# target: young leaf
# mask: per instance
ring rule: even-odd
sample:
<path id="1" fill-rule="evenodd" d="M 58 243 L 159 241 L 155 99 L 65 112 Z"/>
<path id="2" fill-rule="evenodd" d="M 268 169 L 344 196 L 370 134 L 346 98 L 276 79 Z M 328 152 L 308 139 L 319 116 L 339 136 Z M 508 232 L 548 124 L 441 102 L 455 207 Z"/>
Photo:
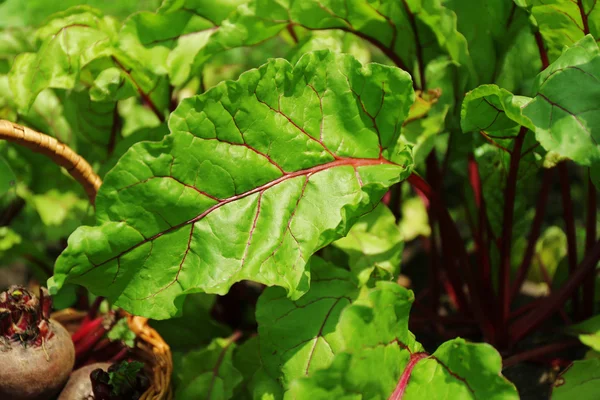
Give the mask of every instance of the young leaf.
<path id="1" fill-rule="evenodd" d="M 357 219 L 374 208 L 389 186 L 407 177 L 411 167 L 410 150 L 398 140 L 400 127 L 414 98 L 410 76 L 399 69 L 376 64 L 363 66 L 352 57 L 327 52 L 305 54 L 294 68 L 286 60 L 272 60 L 261 68 L 247 72 L 237 82 L 225 82 L 199 96 L 184 100 L 169 119 L 170 133 L 161 143 L 138 143 L 129 150 L 107 176 L 96 200 L 98 226 L 81 228 L 70 237 L 68 248 L 57 261 L 55 280 L 59 286 L 67 280 L 87 286 L 94 293 L 108 297 L 118 305 L 135 314 L 161 319 L 175 315 L 183 300 L 177 296 L 193 290 L 224 294 L 233 283 L 245 279 L 284 287 L 291 298 L 298 299 L 309 287 L 309 273 L 305 269 L 306 260 L 316 251 L 344 235 Z"/>
<path id="2" fill-rule="evenodd" d="M 187 353 L 183 358 L 181 364 L 175 373 L 175 384 L 176 388 L 175 398 L 182 399 L 226 400 L 232 398 L 234 389 L 242 380 L 242 375 L 233 365 L 232 358 L 235 347 L 235 337 L 225 339 L 221 338 L 214 339 L 208 347 L 204 349 Z"/>
<path id="3" fill-rule="evenodd" d="M 414 298 L 412 292 L 390 282 L 378 282 L 376 288 L 344 310 L 337 328 L 343 338 L 346 351 L 338 354 L 329 368 L 317 371 L 311 377 L 298 379 L 291 384 L 290 389 L 286 394 L 286 398 L 334 399 L 354 399 L 359 392 L 363 399 L 410 399 L 441 398 L 466 399 L 517 399 L 518 395 L 514 386 L 500 375 L 501 357 L 494 348 L 487 344 L 473 344 L 458 338 L 445 343 L 429 356 L 408 330 L 408 315 Z"/>
<path id="4" fill-rule="evenodd" d="M 143 370 L 144 364 L 136 361 L 131 362 L 123 361 L 117 367 L 114 371 L 108 373 L 109 377 L 109 381 L 108 383 L 112 388 L 112 393 L 116 396 L 131 392 L 132 389 L 136 387 L 136 377 L 139 371 Z"/>
<path id="5" fill-rule="evenodd" d="M 532 99 L 522 96 L 516 96 L 509 92 L 494 85 L 482 85 L 477 88 L 467 93 L 462 104 L 461 115 L 461 127 L 464 132 L 478 132 L 480 131 L 491 132 L 510 130 L 515 127 L 524 126 L 532 130 L 536 128 L 529 119 L 523 115 L 522 107 Z M 511 136 L 516 136 L 519 131 L 513 131 Z"/>
<path id="6" fill-rule="evenodd" d="M 386 205 L 380 203 L 373 211 L 360 219 L 350 230 L 347 236 L 333 243 L 333 245 L 343 250 L 349 257 L 349 266 L 353 273 L 358 276 L 361 283 L 366 283 L 373 272 L 383 279 L 395 279 L 399 273 L 403 247 L 403 239 L 401 231 L 396 222 L 395 217 Z"/>
<path id="7" fill-rule="evenodd" d="M 554 384 L 552 392 L 552 400 L 569 400 L 575 398 L 579 400 L 593 400 L 597 398 L 600 391 L 600 359 L 591 359 L 587 360 L 576 361 L 562 373 L 558 377 Z"/>
<path id="8" fill-rule="evenodd" d="M 533 100 L 523 109 L 523 114 L 531 120 L 534 125 L 537 139 L 547 151 L 553 151 L 582 165 L 588 166 L 600 161 L 600 122 L 597 104 L 597 100 L 600 96 L 600 52 L 594 38 L 588 35 L 571 47 L 565 50 L 561 56 L 538 76 Z"/>
<path id="9" fill-rule="evenodd" d="M 341 311 L 355 300 L 358 294 L 357 283 L 349 272 L 325 262 L 317 256 L 310 258 L 311 288 L 300 300 L 293 301 L 285 297 L 285 292 L 280 288 L 267 288 L 258 300 L 256 316 L 259 327 L 260 355 L 265 370 L 271 376 L 278 379 L 283 387 L 287 388 L 290 382 L 296 378 L 309 375 L 322 368 L 329 366 L 333 357 L 340 349 L 339 337 L 337 337 L 336 328 Z"/>
<path id="10" fill-rule="evenodd" d="M 128 347 L 133 348 L 135 345 L 136 336 L 134 332 L 130 329 L 126 318 L 121 318 L 112 328 L 107 334 L 107 337 L 112 341 L 121 341 Z"/>

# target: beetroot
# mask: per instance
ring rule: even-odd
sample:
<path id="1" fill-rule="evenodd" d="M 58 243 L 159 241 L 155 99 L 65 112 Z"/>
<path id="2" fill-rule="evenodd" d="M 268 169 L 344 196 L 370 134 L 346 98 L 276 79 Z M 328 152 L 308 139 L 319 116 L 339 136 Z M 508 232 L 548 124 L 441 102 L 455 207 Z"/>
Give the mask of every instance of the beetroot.
<path id="1" fill-rule="evenodd" d="M 91 372 L 98 369 L 106 370 L 112 365 L 109 363 L 94 363 L 78 369 L 72 373 L 67 383 L 59 396 L 58 400 L 83 400 L 94 399 L 93 395 L 92 382 L 90 378 Z"/>
<path id="2" fill-rule="evenodd" d="M 59 396 L 58 400 L 136 400 L 140 398 L 150 385 L 150 382 L 143 370 L 143 364 L 139 362 L 125 362 L 111 364 L 107 363 L 96 363 L 81 368 L 72 373 L 67 384 Z"/>
<path id="3" fill-rule="evenodd" d="M 26 289 L 18 286 L 13 286 L 0 294 L 0 367 L 0 399 L 23 400 L 49 399 L 58 392 L 67 380 L 74 364 L 75 354 L 74 346 L 69 334 L 58 322 L 49 319 L 51 308 L 51 299 L 46 289 L 41 288 L 39 299 Z"/>

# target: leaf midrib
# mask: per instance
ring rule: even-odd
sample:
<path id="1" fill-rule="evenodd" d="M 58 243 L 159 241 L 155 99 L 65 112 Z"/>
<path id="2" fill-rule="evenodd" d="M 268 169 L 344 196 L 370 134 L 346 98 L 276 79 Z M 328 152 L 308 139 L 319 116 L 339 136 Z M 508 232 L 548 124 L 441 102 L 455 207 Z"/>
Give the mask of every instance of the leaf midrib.
<path id="1" fill-rule="evenodd" d="M 114 256 L 98 264 L 92 263 L 93 267 L 76 276 L 79 277 L 83 276 L 99 267 L 117 259 L 142 245 L 153 241 L 164 235 L 179 229 L 184 226 L 197 222 L 216 210 L 227 204 L 257 193 L 261 193 L 281 183 L 296 177 L 303 176 L 309 177 L 314 174 L 328 169 L 345 166 L 352 166 L 356 172 L 357 167 L 380 165 L 391 165 L 400 166 L 400 165 L 382 157 L 377 158 L 339 158 L 333 161 L 302 170 L 284 174 L 280 177 L 267 183 L 245 192 L 222 200 L 196 216 L 196 217 L 175 225 L 150 237 L 143 240 Z"/>

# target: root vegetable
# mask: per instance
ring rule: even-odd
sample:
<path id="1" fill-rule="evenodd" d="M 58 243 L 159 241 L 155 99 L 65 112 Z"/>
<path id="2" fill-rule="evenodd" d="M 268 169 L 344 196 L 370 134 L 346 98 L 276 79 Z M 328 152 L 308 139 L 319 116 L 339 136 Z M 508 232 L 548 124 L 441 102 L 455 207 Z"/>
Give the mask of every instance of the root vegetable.
<path id="1" fill-rule="evenodd" d="M 49 319 L 51 307 L 51 299 L 45 289 L 41 288 L 39 299 L 26 289 L 18 286 L 12 286 L 7 291 L 0 293 L 0 366 L 0 398 L 16 400 L 47 400 L 58 392 L 67 380 L 74 364 L 75 354 L 74 346 L 69 334 L 58 322 Z"/>

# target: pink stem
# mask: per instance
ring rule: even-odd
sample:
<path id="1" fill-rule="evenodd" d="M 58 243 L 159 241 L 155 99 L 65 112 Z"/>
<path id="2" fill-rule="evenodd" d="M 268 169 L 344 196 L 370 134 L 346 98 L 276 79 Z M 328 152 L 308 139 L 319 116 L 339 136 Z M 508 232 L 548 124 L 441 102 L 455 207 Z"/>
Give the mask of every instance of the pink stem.
<path id="1" fill-rule="evenodd" d="M 430 354 L 423 352 L 411 354 L 409 361 L 401 376 L 395 389 L 391 396 L 387 400 L 401 400 L 406 390 L 412 371 L 418 362 L 424 358 L 428 357 Z"/>

